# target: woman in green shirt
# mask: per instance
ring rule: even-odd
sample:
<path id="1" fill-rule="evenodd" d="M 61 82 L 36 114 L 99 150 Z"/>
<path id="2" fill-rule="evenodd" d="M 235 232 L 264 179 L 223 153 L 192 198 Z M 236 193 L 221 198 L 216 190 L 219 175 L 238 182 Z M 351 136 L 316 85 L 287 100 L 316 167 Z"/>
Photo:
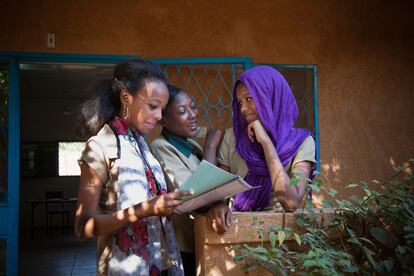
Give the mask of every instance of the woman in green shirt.
<path id="1" fill-rule="evenodd" d="M 212 130 L 207 134 L 204 147 L 201 147 L 194 139 L 199 131 L 199 127 L 197 122 L 198 112 L 197 105 L 192 97 L 184 90 L 172 85 L 168 85 L 169 97 L 167 105 L 163 111 L 163 115 L 160 123 L 162 127 L 161 135 L 154 140 L 151 144 L 151 150 L 160 163 L 166 176 L 168 190 L 173 191 L 179 188 L 189 177 L 203 158 L 215 165 L 216 153 L 217 149 L 223 134 L 221 130 Z M 195 275 L 194 238 L 194 224 L 190 214 L 179 215 L 173 214 L 173 223 L 181 254 L 183 260 L 185 275 Z"/>

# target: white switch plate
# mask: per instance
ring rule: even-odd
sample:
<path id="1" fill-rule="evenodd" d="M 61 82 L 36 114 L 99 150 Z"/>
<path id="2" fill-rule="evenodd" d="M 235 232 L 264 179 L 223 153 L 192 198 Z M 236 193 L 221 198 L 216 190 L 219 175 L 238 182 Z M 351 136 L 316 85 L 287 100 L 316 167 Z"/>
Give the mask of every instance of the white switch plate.
<path id="1" fill-rule="evenodd" d="M 55 48 L 55 34 L 53 33 L 48 33 L 47 36 L 47 48 Z"/>

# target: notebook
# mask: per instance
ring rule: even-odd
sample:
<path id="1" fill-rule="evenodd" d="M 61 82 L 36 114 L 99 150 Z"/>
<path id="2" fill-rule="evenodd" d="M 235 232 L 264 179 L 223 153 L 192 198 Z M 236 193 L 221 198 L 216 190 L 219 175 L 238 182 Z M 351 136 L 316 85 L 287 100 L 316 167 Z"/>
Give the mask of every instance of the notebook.
<path id="1" fill-rule="evenodd" d="M 192 174 L 180 188 L 181 191 L 192 191 L 193 195 L 183 198 L 184 203 L 175 208 L 175 212 L 179 214 L 190 212 L 194 210 L 214 202 L 226 199 L 236 194 L 253 188 L 240 177 L 240 176 L 227 172 L 203 159 Z"/>

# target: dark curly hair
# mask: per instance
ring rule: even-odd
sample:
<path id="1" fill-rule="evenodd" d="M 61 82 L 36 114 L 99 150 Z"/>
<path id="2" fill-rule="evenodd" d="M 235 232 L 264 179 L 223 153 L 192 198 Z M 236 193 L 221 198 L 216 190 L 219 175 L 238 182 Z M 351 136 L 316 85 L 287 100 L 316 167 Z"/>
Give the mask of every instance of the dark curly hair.
<path id="1" fill-rule="evenodd" d="M 116 65 L 114 69 L 113 79 L 104 79 L 98 82 L 94 88 L 94 92 L 91 98 L 81 104 L 80 109 L 78 123 L 78 131 L 81 136 L 85 138 L 96 134 L 102 127 L 106 123 L 119 114 L 121 106 L 120 96 L 121 90 L 126 89 L 131 95 L 135 95 L 148 81 L 163 81 L 166 85 L 166 76 L 159 66 L 145 59 L 138 59 L 134 60 L 128 60 Z"/>

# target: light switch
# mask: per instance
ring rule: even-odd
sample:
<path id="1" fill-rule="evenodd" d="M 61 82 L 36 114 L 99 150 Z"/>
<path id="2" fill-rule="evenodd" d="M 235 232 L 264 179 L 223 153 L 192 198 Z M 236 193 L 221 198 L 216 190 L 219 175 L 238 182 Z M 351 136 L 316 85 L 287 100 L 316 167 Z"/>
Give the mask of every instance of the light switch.
<path id="1" fill-rule="evenodd" d="M 55 34 L 53 33 L 48 33 L 47 36 L 47 48 L 55 48 Z"/>

